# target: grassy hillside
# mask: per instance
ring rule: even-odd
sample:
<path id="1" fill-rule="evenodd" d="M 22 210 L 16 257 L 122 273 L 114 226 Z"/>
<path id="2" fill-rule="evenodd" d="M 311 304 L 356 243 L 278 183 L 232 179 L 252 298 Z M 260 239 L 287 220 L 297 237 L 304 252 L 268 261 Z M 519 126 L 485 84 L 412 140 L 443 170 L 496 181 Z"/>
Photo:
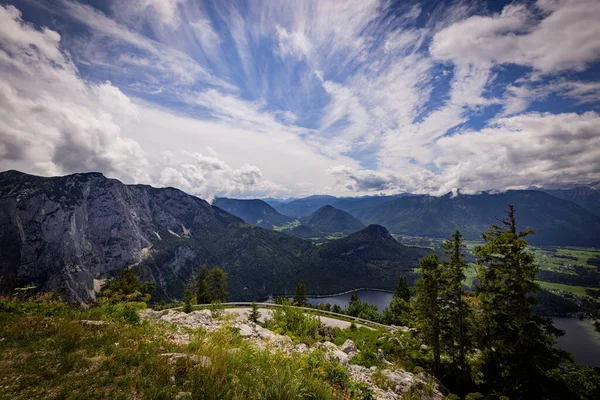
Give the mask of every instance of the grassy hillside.
<path id="1" fill-rule="evenodd" d="M 149 321 L 140 322 L 125 318 L 114 309 L 99 307 L 86 311 L 71 308 L 57 301 L 40 301 L 18 302 L 0 297 L 0 398 L 5 399 L 207 399 L 369 399 L 369 392 L 364 386 L 352 381 L 344 368 L 311 354 L 289 356 L 253 346 L 227 326 L 209 333 L 203 330 L 190 330 Z M 89 319 L 102 321 L 102 325 L 86 325 L 82 322 Z M 178 353 L 180 357 L 169 363 L 167 353 Z M 177 338 L 189 334 L 190 344 L 183 343 Z"/>

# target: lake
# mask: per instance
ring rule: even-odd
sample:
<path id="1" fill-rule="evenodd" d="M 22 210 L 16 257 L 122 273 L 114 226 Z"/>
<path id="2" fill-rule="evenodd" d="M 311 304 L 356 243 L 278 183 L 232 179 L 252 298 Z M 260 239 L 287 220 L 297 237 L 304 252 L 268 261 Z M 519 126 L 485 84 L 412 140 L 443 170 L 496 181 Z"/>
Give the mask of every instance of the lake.
<path id="1" fill-rule="evenodd" d="M 589 320 L 580 321 L 576 318 L 562 317 L 554 317 L 553 320 L 556 327 L 565 331 L 565 335 L 559 338 L 557 343 L 557 347 L 571 352 L 578 364 L 600 367 L 600 332 L 596 331 Z M 393 293 L 370 290 L 358 290 L 360 300 L 369 304 L 377 306 L 380 312 L 388 305 Z M 348 305 L 352 293 L 348 293 L 336 296 L 309 298 L 309 302 L 313 305 L 330 303 L 332 306 L 336 304 L 343 308 Z"/>

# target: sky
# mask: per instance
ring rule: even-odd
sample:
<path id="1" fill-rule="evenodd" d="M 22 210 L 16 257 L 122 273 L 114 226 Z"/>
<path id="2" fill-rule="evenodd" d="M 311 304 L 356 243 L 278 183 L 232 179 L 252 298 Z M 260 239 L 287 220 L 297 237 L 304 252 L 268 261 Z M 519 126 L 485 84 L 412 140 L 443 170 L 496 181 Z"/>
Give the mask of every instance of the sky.
<path id="1" fill-rule="evenodd" d="M 215 197 L 296 197 L 314 194 L 349 196 L 407 192 L 440 195 L 459 189 L 464 193 L 539 187 L 566 187 L 600 181 L 600 0 L 477 1 L 401 1 L 379 0 L 318 1 L 90 0 L 27 0 L 0 2 L 0 170 L 12 169 L 47 176 L 96 171 L 125 182 L 175 187 L 209 200 Z"/>

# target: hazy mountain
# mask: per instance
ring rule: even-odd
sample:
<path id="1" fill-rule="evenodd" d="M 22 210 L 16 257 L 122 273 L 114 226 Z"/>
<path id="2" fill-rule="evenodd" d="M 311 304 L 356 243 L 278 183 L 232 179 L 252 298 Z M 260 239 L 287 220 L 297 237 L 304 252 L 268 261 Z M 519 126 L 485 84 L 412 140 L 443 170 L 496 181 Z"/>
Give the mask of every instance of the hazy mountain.
<path id="1" fill-rule="evenodd" d="M 258 199 L 244 200 L 225 198 L 216 198 L 211 205 L 221 208 L 229 213 L 241 218 L 247 223 L 268 229 L 273 229 L 274 226 L 279 226 L 287 224 L 295 220 L 295 218 L 283 215 L 278 212 L 271 206 L 264 201 Z"/>
<path id="2" fill-rule="evenodd" d="M 275 209 L 282 214 L 295 217 L 305 216 L 309 215 L 325 205 L 332 205 L 339 199 L 333 196 L 321 195 L 315 195 L 300 199 L 299 199 L 284 203 L 272 204 Z"/>
<path id="3" fill-rule="evenodd" d="M 490 224 L 498 223 L 496 217 L 502 218 L 508 202 L 515 206 L 519 227 L 533 227 L 537 232 L 528 239 L 531 244 L 600 246 L 600 218 L 572 202 L 560 199 L 541 191 L 523 190 L 496 194 L 462 195 L 454 197 L 449 194 L 441 197 L 425 196 L 402 197 L 377 206 L 354 210 L 352 214 L 365 223 L 375 223 L 386 226 L 392 233 L 445 238 L 458 228 L 468 239 L 479 239 L 482 232 L 486 231 Z"/>
<path id="4" fill-rule="evenodd" d="M 571 201 L 579 205 L 586 210 L 596 215 L 600 216 L 600 191 L 590 187 L 577 187 L 570 189 L 561 189 L 549 190 L 543 189 L 543 191 L 558 198 Z"/>
<path id="5" fill-rule="evenodd" d="M 341 210 L 346 211 L 372 206 L 384 203 L 399 197 L 408 196 L 412 196 L 409 194 L 397 194 L 399 195 L 383 196 L 342 197 L 327 196 L 323 195 L 316 195 L 290 201 L 269 201 L 269 204 L 282 214 L 297 217 L 309 215 L 325 205 L 329 205 Z"/>
<path id="6" fill-rule="evenodd" d="M 365 227 L 365 225 L 347 212 L 340 210 L 329 205 L 327 205 L 320 208 L 310 215 L 306 217 L 301 217 L 300 222 L 314 231 L 324 233 L 324 234 L 339 233 L 347 234 L 355 232 Z"/>
<path id="7" fill-rule="evenodd" d="M 156 282 L 155 298 L 179 298 L 193 271 L 203 264 L 220 265 L 229 273 L 229 292 L 232 299 L 259 299 L 271 294 L 291 293 L 300 279 L 304 279 L 311 292 L 323 294 L 352 289 L 367 284 L 382 288 L 392 288 L 399 274 L 412 271 L 422 250 L 387 241 L 381 245 L 379 236 L 372 235 L 373 242 L 346 238 L 338 244 L 324 244 L 318 248 L 310 242 L 281 233 L 252 226 L 201 199 L 172 188 L 159 189 L 143 185 L 127 185 L 97 173 L 76 174 L 62 177 L 48 178 L 33 176 L 14 171 L 0 172 L 0 291 L 32 284 L 45 291 L 58 291 L 71 301 L 90 301 L 103 280 L 126 267 L 132 267 L 142 279 Z M 357 257 L 375 249 L 383 249 L 376 257 Z M 395 245 L 398 252 L 384 250 Z M 339 251 L 337 246 L 344 243 L 348 245 Z M 367 275 L 370 281 L 356 280 Z"/>

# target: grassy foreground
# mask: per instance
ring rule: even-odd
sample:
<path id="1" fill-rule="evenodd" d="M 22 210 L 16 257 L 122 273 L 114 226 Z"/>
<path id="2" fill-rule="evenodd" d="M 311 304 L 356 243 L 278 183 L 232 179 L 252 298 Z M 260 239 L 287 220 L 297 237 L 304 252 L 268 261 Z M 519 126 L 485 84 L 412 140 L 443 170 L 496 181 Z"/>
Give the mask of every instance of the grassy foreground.
<path id="1" fill-rule="evenodd" d="M 337 363 L 325 361 L 320 352 L 304 355 L 273 354 L 247 344 L 236 331 L 226 326 L 211 333 L 200 331 L 191 332 L 149 321 L 138 321 L 134 311 L 113 306 L 97 307 L 88 311 L 71 308 L 60 302 L 44 298 L 22 303 L 0 297 L 0 399 L 174 399 L 368 399 L 372 397 L 369 389 L 350 380 L 347 370 Z M 183 353 L 191 356 L 171 361 L 163 353 Z M 190 334 L 190 344 L 183 344 L 176 340 L 177 335 Z M 103 325 L 83 325 L 82 320 L 105 320 Z"/>

